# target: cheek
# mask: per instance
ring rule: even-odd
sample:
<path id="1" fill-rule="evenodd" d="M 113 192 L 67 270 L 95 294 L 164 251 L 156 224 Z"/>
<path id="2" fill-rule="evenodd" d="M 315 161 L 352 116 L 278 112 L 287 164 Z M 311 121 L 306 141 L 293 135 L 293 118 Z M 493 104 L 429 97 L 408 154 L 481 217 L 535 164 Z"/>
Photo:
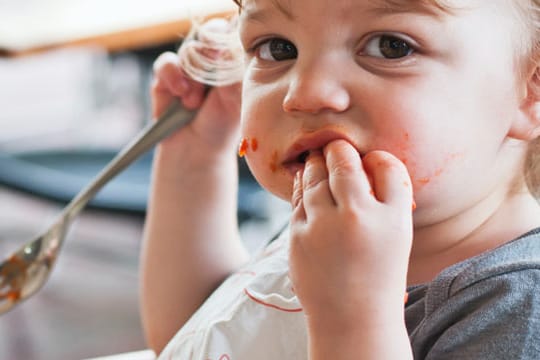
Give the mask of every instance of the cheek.
<path id="1" fill-rule="evenodd" d="M 251 158 L 258 159 L 261 153 L 266 152 L 268 145 L 271 141 L 266 134 L 268 133 L 267 124 L 264 107 L 263 103 L 252 96 L 248 96 L 243 103 L 241 118 L 241 138 L 239 146 L 239 155 Z"/>
<path id="2" fill-rule="evenodd" d="M 277 147 L 263 140 L 257 150 L 249 149 L 246 154 L 246 161 L 254 177 L 261 186 L 270 192 L 286 201 L 290 200 L 292 192 L 292 176 L 285 171 L 279 164 L 279 153 Z"/>
<path id="3" fill-rule="evenodd" d="M 289 200 L 292 186 L 292 178 L 280 165 L 280 158 L 283 154 L 283 144 L 287 142 L 287 137 L 294 132 L 289 128 L 290 123 L 279 122 L 283 117 L 281 110 L 281 99 L 279 91 L 272 87 L 261 85 L 251 87 L 249 83 L 244 85 L 242 112 L 241 140 L 239 153 L 245 156 L 248 165 L 253 175 L 261 186 L 284 200 Z"/>
<path id="4" fill-rule="evenodd" d="M 402 161 L 408 170 L 415 192 L 419 191 L 426 187 L 442 182 L 464 158 L 466 151 L 466 144 L 451 140 L 453 135 L 442 132 L 442 136 L 433 135 L 441 132 L 425 126 L 418 126 L 420 117 L 398 119 L 394 116 L 393 127 L 390 132 L 386 131 L 384 136 L 379 137 L 371 148 L 389 152 Z"/>
<path id="5" fill-rule="evenodd" d="M 253 153 L 258 153 L 266 144 L 264 137 L 266 123 L 264 113 L 264 104 L 258 97 L 252 94 L 244 96 L 242 105 L 241 120 L 241 141 L 239 145 L 239 156 L 249 156 Z"/>
<path id="6" fill-rule="evenodd" d="M 292 182 L 288 183 L 288 174 L 281 168 L 279 163 L 281 138 L 279 131 L 276 127 L 267 128 L 256 122 L 244 121 L 242 128 L 242 137 L 239 146 L 238 156 L 244 156 L 253 176 L 261 186 L 277 196 L 285 200 L 289 200 L 291 191 Z"/>
<path id="7" fill-rule="evenodd" d="M 246 132 L 246 135 L 242 137 L 238 149 L 238 155 L 245 158 L 253 172 L 257 174 L 262 173 L 270 173 L 274 174 L 278 172 L 279 166 L 277 149 L 271 145 L 271 141 L 267 138 L 261 141 L 259 137 L 253 132 Z"/>

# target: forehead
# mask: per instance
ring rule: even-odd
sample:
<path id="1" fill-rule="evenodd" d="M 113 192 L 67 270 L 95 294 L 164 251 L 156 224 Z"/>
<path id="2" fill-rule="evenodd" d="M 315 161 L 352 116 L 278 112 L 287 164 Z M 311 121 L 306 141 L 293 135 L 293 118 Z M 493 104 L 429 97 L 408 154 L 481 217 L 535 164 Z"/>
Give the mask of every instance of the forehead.
<path id="1" fill-rule="evenodd" d="M 431 14 L 435 14 L 441 12 L 446 12 L 451 9 L 450 0 L 366 0 L 367 5 L 378 11 L 385 12 L 418 12 Z"/>
<path id="2" fill-rule="evenodd" d="M 447 13 L 451 12 L 452 9 L 456 9 L 458 0 L 364 0 L 362 1 L 354 0 L 345 1 L 353 6 L 356 5 L 367 8 L 375 14 L 411 12 L 424 13 L 432 15 Z M 295 0 L 235 0 L 243 7 L 251 5 L 255 7 L 270 4 L 289 17 L 293 17 L 292 10 Z M 311 0 L 310 2 L 312 5 L 323 3 L 328 6 L 341 6 L 331 0 Z"/>

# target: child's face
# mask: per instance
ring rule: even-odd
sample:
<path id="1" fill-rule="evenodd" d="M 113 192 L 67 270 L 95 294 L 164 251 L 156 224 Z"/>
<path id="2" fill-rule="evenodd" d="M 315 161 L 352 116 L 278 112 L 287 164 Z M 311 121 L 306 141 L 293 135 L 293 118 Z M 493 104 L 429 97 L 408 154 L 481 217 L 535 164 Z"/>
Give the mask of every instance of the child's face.
<path id="1" fill-rule="evenodd" d="M 451 14 L 432 8 L 414 8 L 415 1 L 393 1 L 411 9 L 395 8 L 388 2 L 377 0 L 247 0 L 241 13 L 240 33 L 247 55 L 242 98 L 243 136 L 258 140 L 258 148 L 247 152 L 247 160 L 255 176 L 263 186 L 284 199 L 290 199 L 294 173 L 303 166 L 304 154 L 337 139 L 347 139 L 362 155 L 373 150 L 385 150 L 400 158 L 406 165 L 413 182 L 418 215 L 444 217 L 465 209 L 471 204 L 494 194 L 510 183 L 510 177 L 520 171 L 516 165 L 525 148 L 511 137 L 514 121 L 521 115 L 515 57 L 516 21 L 506 0 L 478 1 L 455 1 L 456 5 L 470 5 Z"/>

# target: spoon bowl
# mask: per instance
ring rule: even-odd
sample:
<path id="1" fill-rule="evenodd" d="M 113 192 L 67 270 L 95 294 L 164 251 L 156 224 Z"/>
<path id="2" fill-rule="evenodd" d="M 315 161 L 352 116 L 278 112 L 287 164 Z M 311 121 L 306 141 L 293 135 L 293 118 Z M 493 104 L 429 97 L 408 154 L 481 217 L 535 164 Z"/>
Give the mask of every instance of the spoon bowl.
<path id="1" fill-rule="evenodd" d="M 98 175 L 67 204 L 58 218 L 48 229 L 36 238 L 23 246 L 0 264 L 0 314 L 5 313 L 38 291 L 46 282 L 55 263 L 69 228 L 74 219 L 99 190 L 109 181 L 139 157 L 171 133 L 189 123 L 194 117 L 196 112 L 184 109 L 178 102 L 174 102 L 157 121 L 151 123 L 142 130 L 137 137 L 124 147 Z"/>

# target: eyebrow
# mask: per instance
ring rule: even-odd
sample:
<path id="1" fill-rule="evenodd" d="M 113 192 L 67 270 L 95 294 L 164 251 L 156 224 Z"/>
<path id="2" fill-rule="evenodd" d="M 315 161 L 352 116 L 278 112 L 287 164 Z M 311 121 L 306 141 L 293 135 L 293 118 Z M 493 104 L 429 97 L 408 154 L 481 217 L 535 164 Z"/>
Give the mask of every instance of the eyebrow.
<path id="1" fill-rule="evenodd" d="M 278 10 L 290 20 L 294 20 L 296 18 L 295 17 L 290 10 L 290 6 L 287 5 L 282 3 L 282 0 L 272 0 L 272 2 Z"/>

